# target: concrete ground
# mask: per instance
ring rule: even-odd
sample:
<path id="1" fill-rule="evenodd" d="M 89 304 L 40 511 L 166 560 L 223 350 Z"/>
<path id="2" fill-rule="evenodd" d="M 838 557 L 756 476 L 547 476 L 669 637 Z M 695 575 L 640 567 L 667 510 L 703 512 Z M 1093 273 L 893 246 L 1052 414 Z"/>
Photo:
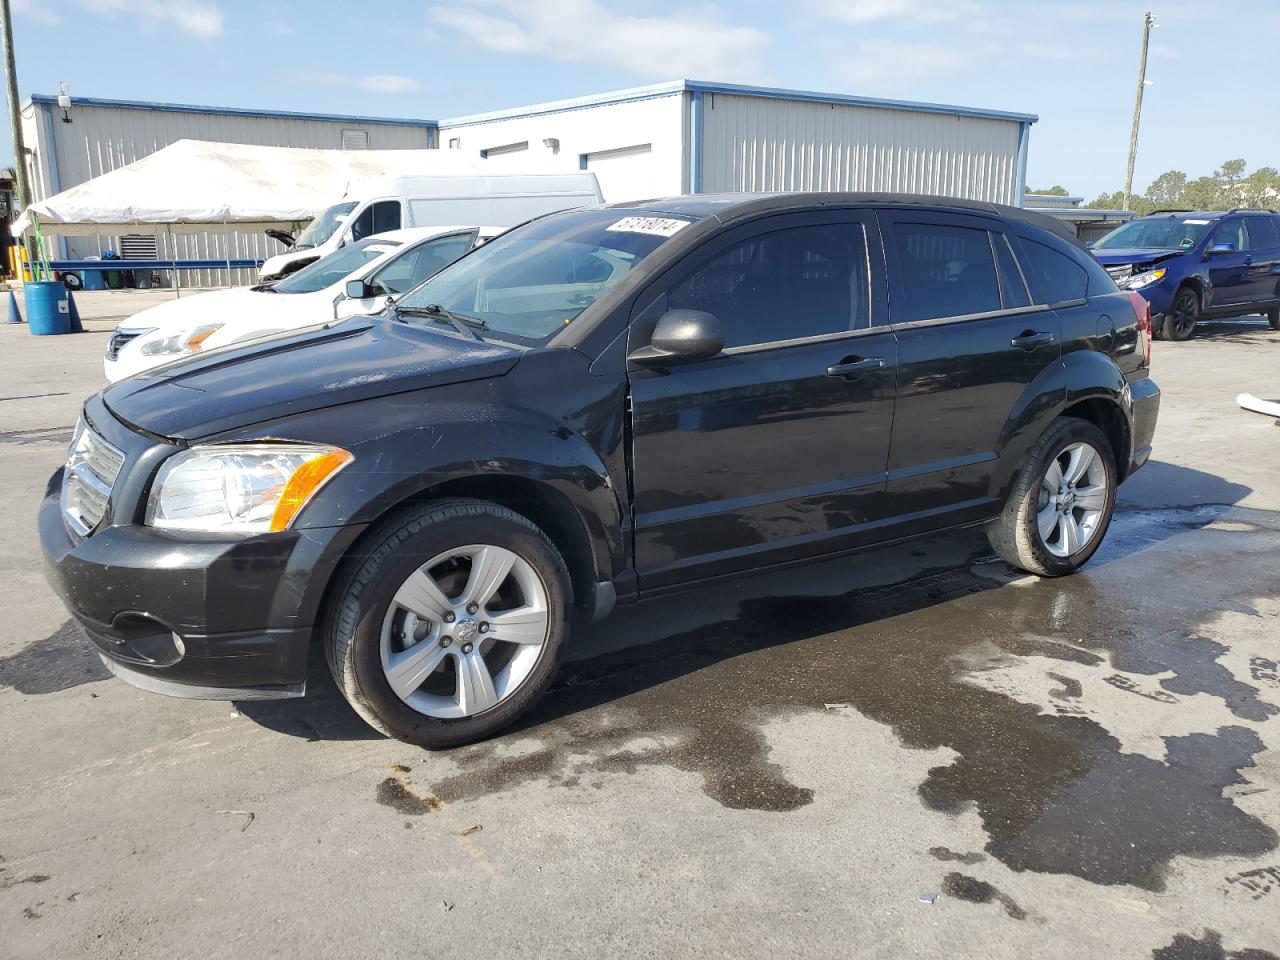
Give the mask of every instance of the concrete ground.
<path id="1" fill-rule="evenodd" d="M 1256 318 L 1211 325 L 1192 343 L 1156 345 L 1154 373 L 1165 392 L 1154 461 L 1125 486 L 1108 541 L 1082 575 L 1050 582 L 1015 576 L 971 532 L 725 584 L 625 610 L 574 639 L 574 656 L 536 712 L 506 737 L 435 755 L 374 736 L 339 699 L 318 657 L 306 700 L 239 706 L 144 695 L 105 675 L 42 578 L 34 529 L 37 498 L 62 457 L 82 396 L 100 386 L 105 320 L 81 336 L 33 339 L 22 326 L 0 329 L 0 568 L 5 598 L 0 640 L 0 957 L 696 957 L 1267 958 L 1280 954 L 1280 484 L 1280 429 L 1233 404 L 1241 390 L 1276 397 L 1280 336 Z"/>

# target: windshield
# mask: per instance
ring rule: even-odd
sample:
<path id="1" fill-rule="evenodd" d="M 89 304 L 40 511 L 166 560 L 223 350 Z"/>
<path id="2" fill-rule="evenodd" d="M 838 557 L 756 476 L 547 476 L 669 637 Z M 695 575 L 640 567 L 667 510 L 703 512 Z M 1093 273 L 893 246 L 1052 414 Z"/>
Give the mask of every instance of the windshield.
<path id="1" fill-rule="evenodd" d="M 396 241 L 369 239 L 343 248 L 325 256 L 265 289 L 276 292 L 290 294 L 312 293 L 341 282 L 356 270 L 400 246 Z"/>
<path id="2" fill-rule="evenodd" d="M 321 213 L 302 231 L 294 242 L 292 249 L 297 250 L 311 248 L 322 244 L 331 237 L 356 206 L 356 202 L 352 201 L 337 204 L 328 208 Z"/>
<path id="3" fill-rule="evenodd" d="M 1162 217 L 1136 219 L 1115 229 L 1094 243 L 1094 250 L 1137 248 L 1168 250 L 1185 250 L 1194 247 L 1208 232 L 1212 225 L 1211 220 L 1196 218 L 1179 219 Z"/>
<path id="4" fill-rule="evenodd" d="M 484 324 L 487 332 L 531 344 L 543 342 L 554 336 L 668 238 L 692 221 L 682 218 L 628 216 L 620 210 L 587 210 L 566 212 L 539 219 L 495 239 L 452 264 L 402 298 L 400 306 L 419 309 L 433 305 Z"/>

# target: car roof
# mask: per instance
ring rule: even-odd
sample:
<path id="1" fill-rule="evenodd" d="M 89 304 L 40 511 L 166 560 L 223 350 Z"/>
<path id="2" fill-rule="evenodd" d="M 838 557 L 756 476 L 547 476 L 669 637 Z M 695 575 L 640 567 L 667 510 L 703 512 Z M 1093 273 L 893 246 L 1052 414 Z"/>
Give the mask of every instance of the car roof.
<path id="1" fill-rule="evenodd" d="M 1054 217 L 1019 208 L 991 202 L 933 195 L 878 192 L 776 192 L 772 193 L 733 193 L 703 194 L 610 204 L 609 208 L 651 214 L 663 214 L 701 219 L 713 217 L 724 222 L 764 213 L 782 213 L 829 207 L 884 206 L 920 207 L 999 216 L 1046 230 L 1084 249 L 1070 228 Z"/>

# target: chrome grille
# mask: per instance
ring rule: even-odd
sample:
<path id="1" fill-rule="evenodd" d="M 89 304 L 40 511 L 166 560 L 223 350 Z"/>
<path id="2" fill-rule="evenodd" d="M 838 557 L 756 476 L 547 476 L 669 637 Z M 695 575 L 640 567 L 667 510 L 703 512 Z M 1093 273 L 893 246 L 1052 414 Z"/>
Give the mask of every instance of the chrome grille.
<path id="1" fill-rule="evenodd" d="M 124 455 L 97 434 L 81 419 L 77 425 L 67 459 L 61 495 L 62 512 L 70 528 L 79 536 L 86 536 L 99 524 L 105 515 L 113 485 L 124 463 Z"/>
<path id="2" fill-rule="evenodd" d="M 112 334 L 108 342 L 106 353 L 106 359 L 113 361 L 117 359 L 120 349 L 133 340 L 155 329 L 123 329 L 117 328 Z"/>

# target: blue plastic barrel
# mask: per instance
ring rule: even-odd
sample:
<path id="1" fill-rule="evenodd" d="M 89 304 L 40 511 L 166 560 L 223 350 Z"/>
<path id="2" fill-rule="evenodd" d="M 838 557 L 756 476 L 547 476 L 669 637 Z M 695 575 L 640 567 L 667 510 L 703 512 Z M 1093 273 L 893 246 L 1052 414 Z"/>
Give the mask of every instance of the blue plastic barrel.
<path id="1" fill-rule="evenodd" d="M 106 290 L 106 282 L 104 272 L 100 270 L 92 269 L 94 270 L 85 270 L 81 272 L 84 290 Z"/>
<path id="2" fill-rule="evenodd" d="M 39 281 L 25 283 L 23 289 L 30 334 L 38 336 L 64 334 L 71 332 L 71 327 L 66 286 L 60 281 Z"/>

